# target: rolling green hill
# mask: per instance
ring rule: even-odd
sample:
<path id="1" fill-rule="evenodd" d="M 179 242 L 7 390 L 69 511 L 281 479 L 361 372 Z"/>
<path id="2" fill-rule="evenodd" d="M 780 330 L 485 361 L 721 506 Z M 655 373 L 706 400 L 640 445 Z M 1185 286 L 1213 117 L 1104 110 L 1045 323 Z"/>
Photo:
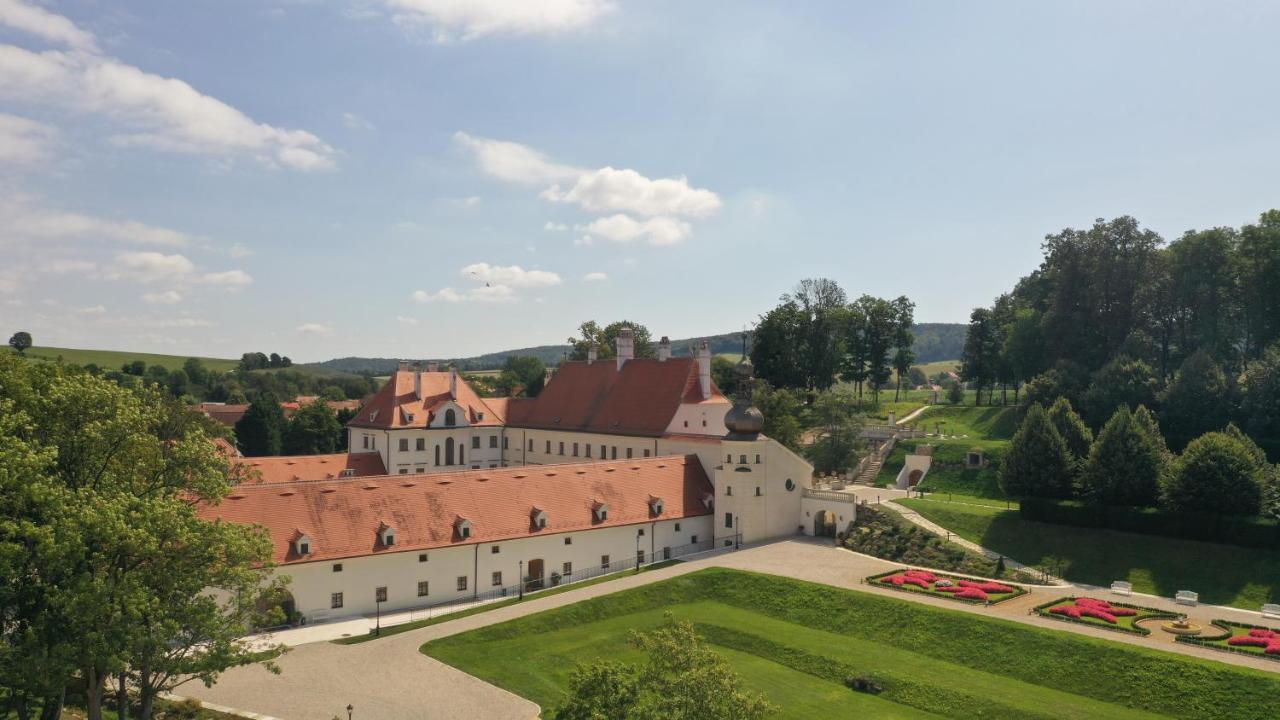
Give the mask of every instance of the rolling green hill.
<path id="1" fill-rule="evenodd" d="M 105 369 L 117 370 L 124 364 L 139 360 L 145 362 L 148 366 L 159 365 L 170 371 L 181 368 L 190 356 L 180 355 L 170 355 L 136 352 L 63 348 L 34 346 L 26 350 L 25 356 L 34 360 L 54 362 L 60 358 L 67 363 L 82 365 L 94 364 Z M 226 372 L 234 370 L 238 364 L 238 359 L 198 357 L 208 369 L 218 372 Z"/>

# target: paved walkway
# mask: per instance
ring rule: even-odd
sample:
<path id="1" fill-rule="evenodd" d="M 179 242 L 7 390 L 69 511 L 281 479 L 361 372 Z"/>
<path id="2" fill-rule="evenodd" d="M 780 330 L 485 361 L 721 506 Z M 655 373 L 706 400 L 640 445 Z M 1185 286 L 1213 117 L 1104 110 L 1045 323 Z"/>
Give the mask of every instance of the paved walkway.
<path id="1" fill-rule="evenodd" d="M 864 584 L 864 578 L 902 565 L 837 548 L 824 541 L 795 538 L 680 564 L 513 605 L 354 646 L 321 642 L 298 646 L 278 661 L 283 672 L 277 677 L 258 667 L 239 668 L 226 673 L 212 689 L 193 684 L 179 689 L 179 693 L 217 704 L 287 720 L 321 720 L 344 715 L 348 702 L 355 707 L 355 716 L 380 720 L 461 719 L 529 720 L 538 716 L 538 706 L 417 652 L 420 645 L 428 641 L 587 599 L 629 589 L 715 565 L 791 577 L 957 611 L 982 615 L 1279 673 L 1280 663 L 1172 642 L 1157 630 L 1148 639 L 1051 619 L 1028 613 L 1031 607 L 1066 595 L 1084 592 L 1106 598 L 1107 592 L 1086 586 L 1029 588 L 1028 595 L 986 608 Z M 1124 599 L 1136 604 L 1190 614 L 1192 621 L 1204 625 L 1215 618 L 1257 623 L 1258 614 L 1227 608 L 1178 606 L 1169 599 L 1137 595 Z"/>

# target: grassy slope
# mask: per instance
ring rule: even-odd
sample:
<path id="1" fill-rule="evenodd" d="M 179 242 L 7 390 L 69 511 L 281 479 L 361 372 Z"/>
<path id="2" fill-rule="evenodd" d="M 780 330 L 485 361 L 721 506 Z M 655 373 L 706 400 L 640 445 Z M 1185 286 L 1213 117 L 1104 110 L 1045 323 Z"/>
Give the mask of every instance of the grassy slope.
<path id="1" fill-rule="evenodd" d="M 921 438 L 900 442 L 886 460 L 876 481 L 882 484 L 892 484 L 903 466 L 905 455 L 921 443 L 934 445 L 935 465 L 926 476 L 923 487 L 934 492 L 944 492 L 990 499 L 1001 499 L 1005 496 L 998 486 L 995 462 L 982 469 L 969 470 L 962 467 L 967 452 L 972 448 L 981 447 L 991 460 L 1001 455 L 1016 428 L 1016 407 L 933 406 L 926 410 L 913 424 L 933 432 L 941 422 L 943 433 L 949 436 L 966 436 L 945 439 Z"/>
<path id="2" fill-rule="evenodd" d="M 823 713 L 838 717 L 918 716 L 912 708 L 961 717 L 1151 718 L 1153 713 L 1186 718 L 1219 718 L 1227 708 L 1233 718 L 1270 718 L 1280 714 L 1280 682 L 1273 675 L 1202 660 L 794 580 L 714 568 L 424 644 L 425 653 L 542 704 L 548 711 L 561 701 L 573 664 L 605 657 L 626 661 L 639 658 L 625 643 L 628 631 L 656 626 L 665 612 L 699 623 L 715 643 L 753 652 L 754 660 L 730 652 L 749 688 L 762 691 L 781 707 L 780 717 L 812 717 L 811 706 L 803 701 L 821 691 Z M 826 667 L 873 676 L 885 686 L 885 694 L 872 699 L 843 689 Z M 801 682 L 791 673 L 769 672 L 768 660 L 806 671 L 813 680 Z M 820 662 L 803 667 L 794 656 L 806 655 Z"/>
<path id="3" fill-rule="evenodd" d="M 1105 586 L 1118 579 L 1132 582 L 1136 591 L 1170 597 L 1183 588 L 1199 592 L 1202 602 L 1256 610 L 1264 602 L 1280 602 L 1280 552 L 1092 529 L 1030 522 L 1024 521 L 1016 510 L 936 502 L 928 500 L 901 501 L 925 517 L 971 541 L 1036 567 L 1052 556 L 1062 561 L 1066 578 L 1074 581 Z"/>
<path id="4" fill-rule="evenodd" d="M 167 355 L 137 352 L 59 348 L 34 346 L 25 351 L 26 357 L 37 360 L 56 361 L 60 355 L 65 362 L 82 365 L 93 363 L 105 369 L 118 370 L 123 364 L 142 359 L 147 365 L 160 365 L 171 371 L 182 367 L 189 356 Z M 238 365 L 239 360 L 200 357 L 200 359 L 208 369 L 219 372 L 233 371 Z"/>

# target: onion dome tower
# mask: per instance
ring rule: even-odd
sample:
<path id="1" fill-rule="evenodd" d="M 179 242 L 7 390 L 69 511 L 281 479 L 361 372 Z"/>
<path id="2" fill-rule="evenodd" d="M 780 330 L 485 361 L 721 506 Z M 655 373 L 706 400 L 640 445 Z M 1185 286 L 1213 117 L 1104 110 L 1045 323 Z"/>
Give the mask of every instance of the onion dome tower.
<path id="1" fill-rule="evenodd" d="M 725 425 L 729 432 L 725 438 L 730 440 L 747 441 L 756 440 L 763 429 L 764 418 L 760 410 L 752 404 L 754 381 L 754 368 L 746 353 L 746 333 L 743 333 L 743 354 L 741 362 L 735 367 L 735 377 L 737 384 L 737 390 L 733 407 L 725 416 Z"/>

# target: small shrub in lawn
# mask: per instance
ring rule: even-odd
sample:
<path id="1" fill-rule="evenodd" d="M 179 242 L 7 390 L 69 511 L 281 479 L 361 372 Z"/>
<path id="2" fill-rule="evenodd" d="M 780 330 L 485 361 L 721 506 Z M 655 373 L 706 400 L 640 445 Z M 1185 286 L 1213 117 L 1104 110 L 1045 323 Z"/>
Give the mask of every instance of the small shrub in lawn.
<path id="1" fill-rule="evenodd" d="M 883 691 L 883 687 L 869 678 L 850 676 L 845 679 L 845 685 L 854 691 L 877 695 Z"/>

